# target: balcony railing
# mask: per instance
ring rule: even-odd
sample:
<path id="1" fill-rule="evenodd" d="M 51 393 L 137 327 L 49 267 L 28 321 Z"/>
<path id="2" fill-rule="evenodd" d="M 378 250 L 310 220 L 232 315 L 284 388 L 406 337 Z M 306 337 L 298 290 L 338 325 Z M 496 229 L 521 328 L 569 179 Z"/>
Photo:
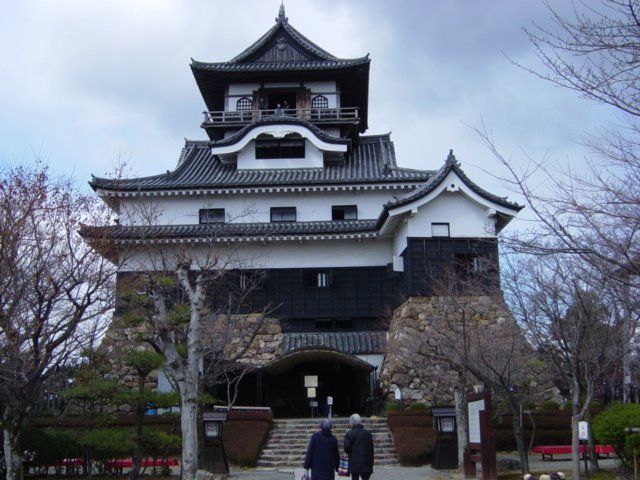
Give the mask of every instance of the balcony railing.
<path id="1" fill-rule="evenodd" d="M 211 126 L 231 124 L 248 124 L 266 118 L 288 117 L 306 120 L 315 123 L 331 123 L 358 122 L 358 107 L 345 107 L 341 108 L 320 108 L 298 109 L 270 109 L 238 111 L 204 111 L 204 126 Z"/>

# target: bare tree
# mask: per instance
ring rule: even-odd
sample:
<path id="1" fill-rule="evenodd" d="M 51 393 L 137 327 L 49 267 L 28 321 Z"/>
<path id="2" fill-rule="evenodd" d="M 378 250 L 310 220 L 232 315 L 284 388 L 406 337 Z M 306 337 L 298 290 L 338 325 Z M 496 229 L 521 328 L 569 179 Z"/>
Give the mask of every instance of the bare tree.
<path id="1" fill-rule="evenodd" d="M 508 180 L 516 191 L 524 195 L 539 225 L 528 235 L 515 239 L 520 248 L 533 253 L 568 252 L 579 256 L 585 261 L 630 290 L 638 289 L 640 276 L 640 249 L 638 238 L 640 219 L 638 208 L 640 201 L 640 158 L 638 149 L 640 133 L 639 71 L 640 67 L 640 3 L 636 0 L 601 0 L 597 2 L 575 0 L 568 15 L 561 14 L 548 2 L 544 2 L 553 21 L 548 28 L 534 23 L 525 32 L 544 67 L 536 69 L 515 63 L 540 78 L 578 93 L 585 98 L 613 108 L 619 115 L 619 124 L 605 126 L 600 132 L 584 135 L 588 154 L 586 168 L 580 174 L 575 170 L 561 172 L 553 171 L 541 161 L 532 161 L 529 168 L 519 171 L 499 153 L 491 136 L 484 127 L 479 130 L 481 137 L 502 163 L 507 166 L 511 174 Z M 635 336 L 638 312 L 629 301 L 620 301 L 620 313 L 624 323 L 628 341 Z M 623 372 L 625 388 L 631 381 L 631 348 L 627 340 L 623 355 Z M 537 185 L 542 183 L 550 187 L 543 192 Z"/>
<path id="2" fill-rule="evenodd" d="M 261 330 L 269 309 L 264 305 L 252 310 L 249 301 L 251 294 L 261 287 L 263 276 L 259 271 L 243 268 L 247 260 L 234 247 L 218 245 L 215 228 L 199 242 L 178 247 L 155 241 L 153 233 L 157 227 L 151 226 L 114 227 L 108 234 L 116 244 L 129 271 L 121 273 L 119 279 L 119 306 L 121 326 L 137 327 L 139 339 L 146 342 L 165 359 L 165 370 L 180 394 L 182 442 L 182 479 L 194 479 L 198 465 L 199 400 L 206 372 L 209 380 L 218 383 L 227 375 L 236 384 L 251 366 L 245 357 Z M 122 245 L 129 240 L 145 242 L 145 247 L 133 248 Z"/>
<path id="3" fill-rule="evenodd" d="M 79 234 L 81 224 L 89 219 L 97 225 L 109 222 L 110 216 L 93 198 L 81 194 L 69 180 L 52 178 L 48 170 L 39 164 L 33 168 L 22 167 L 8 168 L 0 172 L 0 406 L 7 479 L 18 480 L 22 478 L 22 457 L 17 445 L 21 430 L 32 415 L 43 385 L 48 377 L 77 357 L 82 349 L 91 346 L 98 340 L 106 324 L 106 314 L 112 305 L 115 266 L 84 244 Z"/>
<path id="4" fill-rule="evenodd" d="M 597 276 L 578 258 L 570 255 L 551 255 L 537 258 L 520 257 L 517 263 L 511 265 L 506 276 L 506 287 L 514 313 L 524 327 L 537 351 L 563 380 L 570 393 L 572 404 L 573 478 L 580 478 L 578 422 L 588 417 L 589 409 L 598 385 L 606 373 L 619 361 L 620 355 L 621 332 L 620 325 L 613 321 L 607 302 L 607 283 L 611 280 Z"/>
<path id="5" fill-rule="evenodd" d="M 390 340 L 390 349 L 401 357 L 414 375 L 425 376 L 434 368 L 434 363 L 450 368 L 457 376 L 455 389 L 464 394 L 473 384 L 480 384 L 493 393 L 495 398 L 502 403 L 512 416 L 514 434 L 523 473 L 528 472 L 528 456 L 522 421 L 522 405 L 531 401 L 534 391 L 543 384 L 544 363 L 534 353 L 523 332 L 516 323 L 503 300 L 501 292 L 496 288 L 495 280 L 485 275 L 461 275 L 460 271 L 433 278 L 431 295 L 423 299 L 424 305 L 418 317 L 426 319 L 413 327 L 412 334 L 401 334 L 401 338 Z M 458 435 L 460 460 L 467 442 L 464 421 L 466 410 L 463 395 L 457 395 L 456 407 L 460 425 Z"/>

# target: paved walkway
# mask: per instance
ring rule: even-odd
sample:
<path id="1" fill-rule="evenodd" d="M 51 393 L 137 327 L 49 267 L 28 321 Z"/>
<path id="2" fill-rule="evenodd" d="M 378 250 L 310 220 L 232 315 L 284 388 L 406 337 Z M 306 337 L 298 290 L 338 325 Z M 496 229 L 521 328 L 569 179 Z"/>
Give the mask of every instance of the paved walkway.
<path id="1" fill-rule="evenodd" d="M 461 471 L 441 471 L 433 470 L 430 466 L 412 467 L 390 466 L 374 467 L 374 473 L 370 479 L 375 480 L 460 480 L 465 478 Z M 229 480 L 299 480 L 304 470 L 300 469 L 285 468 L 280 470 L 276 469 L 248 469 L 242 470 L 232 469 L 229 476 Z M 542 461 L 539 455 L 531 455 L 529 459 L 531 471 L 542 473 L 556 471 L 562 471 L 568 475 L 571 471 L 571 461 L 565 460 Z M 614 469 L 616 465 L 616 459 L 601 459 L 599 462 L 600 468 L 610 470 Z M 517 453 L 507 454 L 500 453 L 499 458 L 505 457 L 517 459 Z M 351 477 L 336 477 L 336 479 L 347 479 Z"/>

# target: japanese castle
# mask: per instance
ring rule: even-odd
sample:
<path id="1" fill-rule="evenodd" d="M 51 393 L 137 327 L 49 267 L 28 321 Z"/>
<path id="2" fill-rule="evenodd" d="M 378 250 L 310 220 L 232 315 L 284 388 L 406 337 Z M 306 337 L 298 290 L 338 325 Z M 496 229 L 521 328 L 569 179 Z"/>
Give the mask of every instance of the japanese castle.
<path id="1" fill-rule="evenodd" d="M 205 105 L 202 139 L 186 140 L 173 170 L 142 178 L 92 178 L 91 187 L 118 215 L 117 223 L 108 228 L 108 235 L 130 258 L 121 264 L 117 283 L 137 272 L 154 268 L 154 262 L 139 260 L 154 247 L 204 249 L 212 245 L 234 258 L 223 267 L 242 273 L 236 277 L 241 284 L 259 274 L 260 285 L 242 300 L 241 311 L 248 316 L 269 308 L 270 330 L 261 332 L 250 359 L 254 368 L 244 379 L 237 404 L 270 406 L 277 417 L 308 413 L 309 387 L 320 404 L 331 395 L 335 414 L 371 413 L 375 399 L 409 387 L 398 382 L 382 386 L 379 379 L 387 358 L 390 319 L 408 298 L 433 294 L 434 282 L 447 271 L 465 278 L 481 273 L 499 287 L 498 235 L 522 207 L 477 186 L 464 172 L 452 152 L 421 151 L 425 163 L 439 157 L 444 161 L 438 170 L 405 169 L 396 157 L 390 134 L 367 135 L 370 57 L 337 58 L 305 37 L 289 23 L 282 5 L 272 28 L 231 60 L 215 63 L 193 60 L 190 66 Z"/>

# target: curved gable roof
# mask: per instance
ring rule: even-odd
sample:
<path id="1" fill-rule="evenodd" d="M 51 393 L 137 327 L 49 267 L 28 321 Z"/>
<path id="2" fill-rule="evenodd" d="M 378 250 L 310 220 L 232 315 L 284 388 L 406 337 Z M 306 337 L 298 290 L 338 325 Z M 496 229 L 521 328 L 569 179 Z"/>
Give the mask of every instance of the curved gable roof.
<path id="1" fill-rule="evenodd" d="M 504 197 L 500 197 L 485 190 L 469 179 L 462 169 L 455 157 L 451 149 L 443 167 L 427 182 L 412 192 L 386 204 L 384 209 L 388 210 L 400 207 L 408 204 L 426 196 L 435 190 L 444 180 L 450 172 L 454 172 L 468 188 L 481 197 L 488 201 L 510 210 L 519 211 L 524 207 L 516 203 L 509 201 Z"/>
<path id="2" fill-rule="evenodd" d="M 274 49 L 282 52 L 281 58 L 291 57 L 287 60 L 295 60 L 297 56 L 305 60 L 326 61 L 333 61 L 339 59 L 318 46 L 299 32 L 288 23 L 288 17 L 285 16 L 283 3 L 281 4 L 278 16 L 275 20 L 276 24 L 259 39 L 238 55 L 230 60 L 229 63 L 250 63 L 264 61 L 265 53 Z"/>
<path id="3" fill-rule="evenodd" d="M 93 177 L 90 184 L 94 190 L 103 190 L 117 193 L 134 192 L 158 192 L 188 190 L 245 189 L 278 187 L 283 188 L 303 187 L 320 188 L 329 186 L 386 185 L 408 185 L 412 188 L 432 177 L 434 172 L 397 167 L 394 150 L 389 134 L 360 137 L 358 143 L 344 161 L 319 168 L 238 170 L 235 166 L 223 163 L 215 156 L 211 154 L 209 141 L 186 141 L 175 170 L 154 176 L 128 179 L 113 179 Z"/>

